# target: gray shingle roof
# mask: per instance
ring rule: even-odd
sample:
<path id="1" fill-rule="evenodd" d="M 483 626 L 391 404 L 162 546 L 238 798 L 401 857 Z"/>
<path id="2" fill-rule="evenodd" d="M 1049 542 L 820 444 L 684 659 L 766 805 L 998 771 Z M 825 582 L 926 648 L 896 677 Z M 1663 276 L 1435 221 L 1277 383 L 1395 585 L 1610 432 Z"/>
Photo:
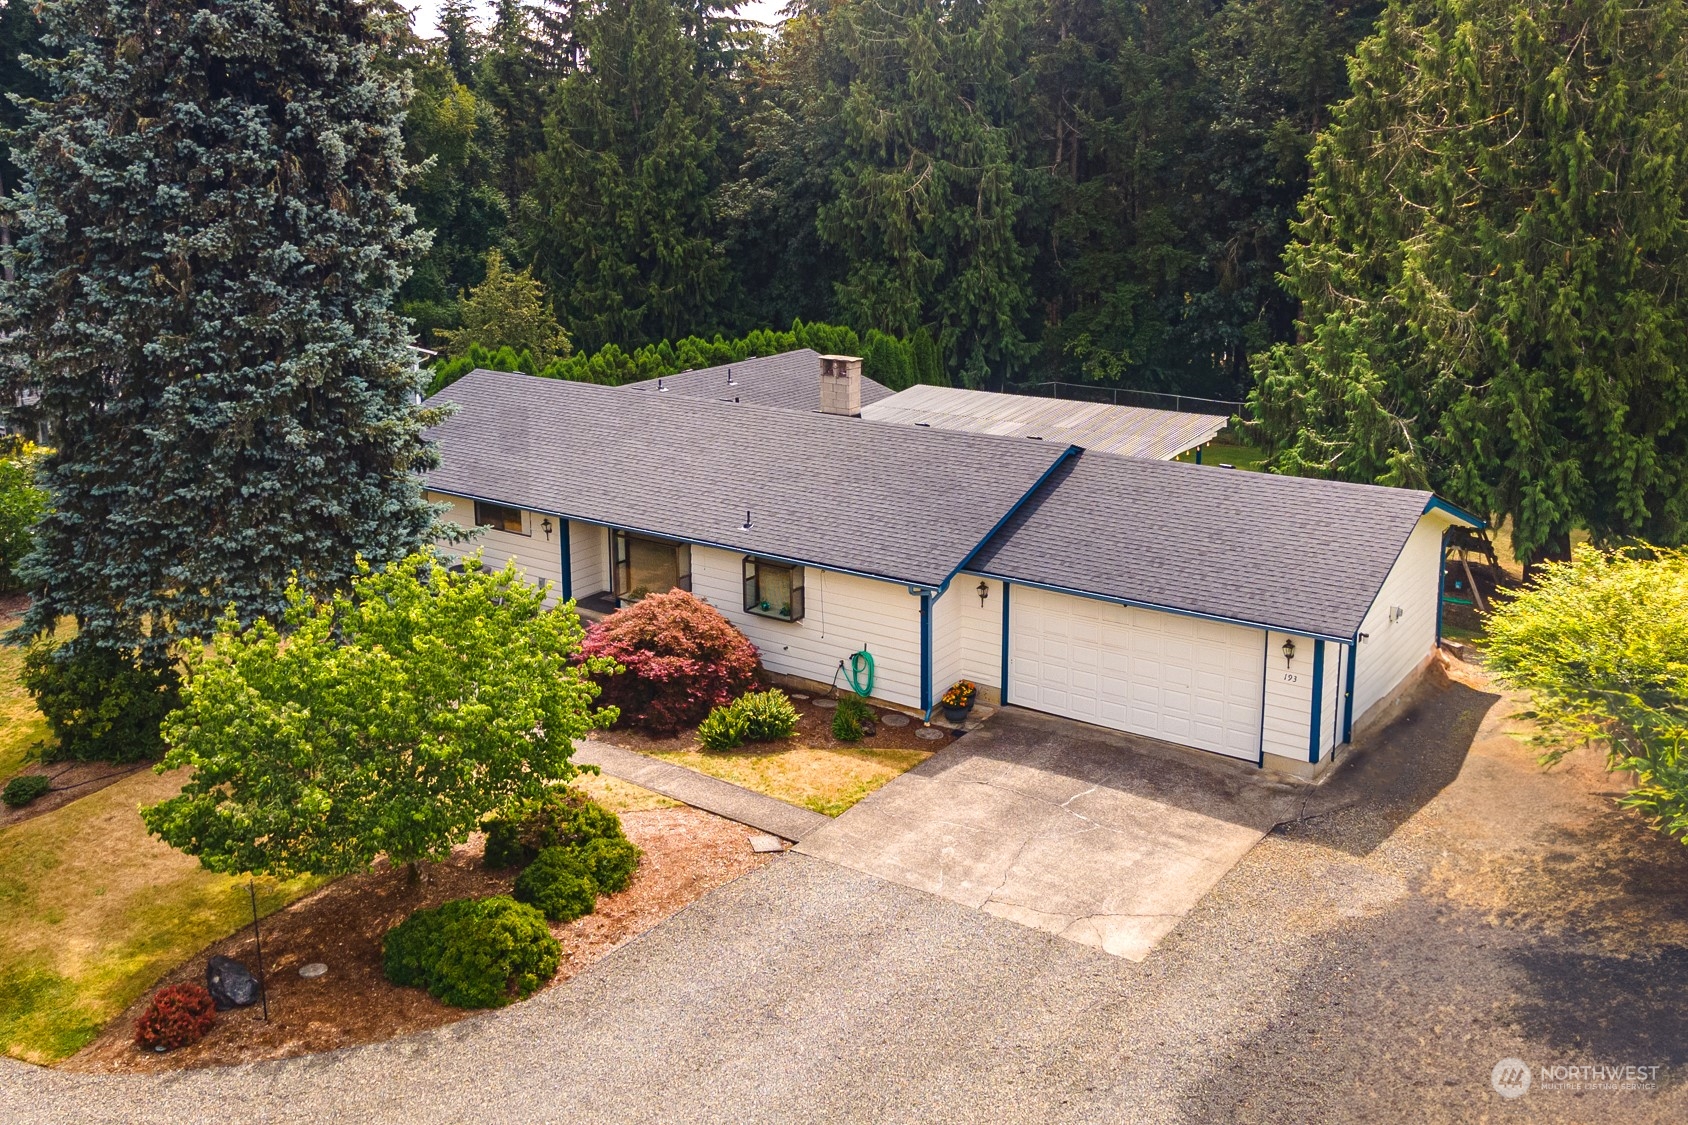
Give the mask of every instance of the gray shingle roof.
<path id="1" fill-rule="evenodd" d="M 430 489 L 569 517 L 935 588 L 943 583 L 1071 448 L 1060 444 L 906 427 L 785 409 L 668 395 L 626 393 L 625 389 L 476 369 L 428 401 L 456 403 L 458 412 L 432 431 L 442 463 L 425 478 Z"/>
<path id="2" fill-rule="evenodd" d="M 666 376 L 659 380 L 648 380 L 624 385 L 623 390 L 654 391 L 660 382 L 665 393 L 779 407 L 795 410 L 820 411 L 820 379 L 819 354 L 811 349 L 799 349 L 794 351 Z M 861 401 L 864 407 L 892 395 L 890 389 L 864 376 L 862 380 Z M 733 379 L 733 386 L 727 383 L 729 370 Z"/>
<path id="3" fill-rule="evenodd" d="M 1003 578 L 1331 638 L 1352 638 L 1432 495 L 1427 492 L 1264 474 L 1086 451 L 1060 468 L 978 554 L 967 569 Z"/>

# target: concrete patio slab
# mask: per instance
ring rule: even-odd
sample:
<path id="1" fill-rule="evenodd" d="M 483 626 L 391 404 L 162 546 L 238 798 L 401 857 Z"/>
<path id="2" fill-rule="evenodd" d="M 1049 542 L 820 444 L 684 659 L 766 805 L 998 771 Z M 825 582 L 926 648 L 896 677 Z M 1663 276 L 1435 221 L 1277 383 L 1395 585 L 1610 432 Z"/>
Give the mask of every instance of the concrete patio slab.
<path id="1" fill-rule="evenodd" d="M 1009 707 L 984 728 L 953 744 L 802 839 L 797 850 L 1134 960 L 1141 960 L 1274 825 L 1292 816 L 1304 790 L 1263 778 L 1250 764 L 1198 759 L 1164 745 Z"/>

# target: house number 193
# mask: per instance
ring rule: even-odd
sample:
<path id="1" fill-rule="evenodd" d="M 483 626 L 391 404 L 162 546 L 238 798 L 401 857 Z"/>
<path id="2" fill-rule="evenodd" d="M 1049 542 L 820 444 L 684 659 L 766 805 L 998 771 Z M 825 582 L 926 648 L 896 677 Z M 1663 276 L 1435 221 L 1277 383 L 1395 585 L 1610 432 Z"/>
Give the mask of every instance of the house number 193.
<path id="1" fill-rule="evenodd" d="M 1283 674 L 1283 682 L 1292 683 L 1298 682 L 1298 677 L 1295 673 L 1287 672 Z"/>

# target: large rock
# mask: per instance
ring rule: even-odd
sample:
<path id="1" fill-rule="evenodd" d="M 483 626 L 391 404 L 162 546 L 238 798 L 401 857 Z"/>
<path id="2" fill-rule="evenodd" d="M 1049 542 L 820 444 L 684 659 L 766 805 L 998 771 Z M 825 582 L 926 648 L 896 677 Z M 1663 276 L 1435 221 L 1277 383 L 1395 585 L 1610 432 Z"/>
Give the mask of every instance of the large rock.
<path id="1" fill-rule="evenodd" d="M 218 1010 L 228 1010 L 232 1008 L 248 1006 L 256 1002 L 259 996 L 257 980 L 247 968 L 239 962 L 223 956 L 214 956 L 209 959 L 206 974 L 206 986 Z"/>

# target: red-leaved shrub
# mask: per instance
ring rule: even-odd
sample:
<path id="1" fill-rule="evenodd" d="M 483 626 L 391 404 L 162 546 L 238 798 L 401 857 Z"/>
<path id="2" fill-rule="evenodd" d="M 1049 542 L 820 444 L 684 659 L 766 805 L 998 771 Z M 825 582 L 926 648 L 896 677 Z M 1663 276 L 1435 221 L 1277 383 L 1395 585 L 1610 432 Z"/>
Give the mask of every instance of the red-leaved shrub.
<path id="1" fill-rule="evenodd" d="M 594 677 L 603 689 L 599 703 L 619 706 L 621 722 L 666 735 L 701 721 L 714 707 L 726 703 L 759 683 L 763 675 L 757 650 L 720 612 L 686 591 L 676 589 L 666 594 L 651 594 L 592 625 L 585 636 L 582 657 L 609 657 L 625 668 L 626 672 Z"/>
<path id="2" fill-rule="evenodd" d="M 197 1043 L 209 1031 L 215 1021 L 215 1004 L 207 989 L 198 983 L 182 983 L 164 987 L 158 991 L 136 1025 L 135 1044 L 146 1050 L 181 1048 Z"/>

